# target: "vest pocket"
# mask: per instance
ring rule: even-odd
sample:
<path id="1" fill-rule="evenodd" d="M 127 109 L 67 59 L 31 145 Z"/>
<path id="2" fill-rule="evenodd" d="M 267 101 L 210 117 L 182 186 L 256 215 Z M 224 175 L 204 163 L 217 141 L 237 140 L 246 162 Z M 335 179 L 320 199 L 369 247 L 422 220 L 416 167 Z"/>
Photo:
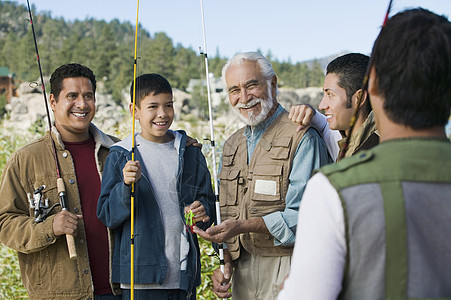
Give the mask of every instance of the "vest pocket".
<path id="1" fill-rule="evenodd" d="M 253 175 L 250 184 L 251 199 L 258 201 L 281 201 L 280 185 L 281 185 L 283 166 L 281 165 L 256 165 L 253 170 Z M 273 206 L 273 203 L 269 204 Z"/>
<path id="2" fill-rule="evenodd" d="M 264 234 L 254 233 L 250 233 L 250 237 L 254 242 L 255 247 L 261 247 L 266 248 L 270 247 L 270 248 L 274 247 L 274 242 L 272 236 Z"/>
<path id="3" fill-rule="evenodd" d="M 269 156 L 271 159 L 280 160 L 284 160 L 288 159 L 290 152 L 290 148 L 292 140 L 292 138 L 290 137 L 282 137 L 278 138 L 274 138 L 272 142 L 271 143 L 271 148 L 269 152 Z"/>
<path id="4" fill-rule="evenodd" d="M 227 245 L 227 250 L 230 252 L 237 253 L 239 250 L 240 246 L 237 240 L 238 240 L 238 236 L 235 236 L 226 241 Z"/>
<path id="5" fill-rule="evenodd" d="M 235 169 L 223 168 L 219 174 L 220 182 L 220 193 L 219 198 L 220 202 L 220 206 L 232 205 L 236 205 L 237 201 L 238 189 L 238 182 L 240 171 L 239 169 Z"/>
<path id="6" fill-rule="evenodd" d="M 234 148 L 226 147 L 223 149 L 222 164 L 224 167 L 232 166 L 235 158 L 236 152 L 238 148 Z"/>

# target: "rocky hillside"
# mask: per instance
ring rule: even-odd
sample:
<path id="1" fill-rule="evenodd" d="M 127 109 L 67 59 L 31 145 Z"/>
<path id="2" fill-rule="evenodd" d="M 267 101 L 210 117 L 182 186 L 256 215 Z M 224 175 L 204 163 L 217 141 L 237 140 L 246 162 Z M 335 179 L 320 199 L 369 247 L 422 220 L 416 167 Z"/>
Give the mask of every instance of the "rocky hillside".
<path id="1" fill-rule="evenodd" d="M 6 108 L 8 112 L 3 123 L 3 127 L 20 132 L 26 130 L 35 123 L 41 120 L 46 123 L 46 112 L 41 88 L 37 86 L 35 87 L 29 83 L 22 83 L 18 90 L 19 96 L 12 99 Z M 129 119 L 128 105 L 129 101 L 128 95 L 124 92 L 122 101 L 118 104 L 110 95 L 101 93 L 103 90 L 100 84 L 96 94 L 96 115 L 94 121 L 96 125 L 108 132 L 108 129 L 116 126 L 124 121 L 124 119 Z M 299 89 L 279 88 L 280 93 L 277 100 L 288 110 L 293 104 L 307 103 L 317 108 L 322 96 L 322 89 L 315 86 L 303 89 Z M 176 114 L 176 121 L 198 121 L 205 120 L 204 116 L 208 116 L 208 111 L 204 111 L 195 105 L 199 101 L 193 101 L 193 96 L 183 91 L 174 89 L 174 99 Z M 226 125 L 230 124 L 239 123 L 239 121 L 228 108 L 228 104 L 226 98 L 226 94 L 223 92 L 219 93 L 213 93 L 212 97 L 215 119 Z M 190 127 L 187 123 L 184 127 Z"/>

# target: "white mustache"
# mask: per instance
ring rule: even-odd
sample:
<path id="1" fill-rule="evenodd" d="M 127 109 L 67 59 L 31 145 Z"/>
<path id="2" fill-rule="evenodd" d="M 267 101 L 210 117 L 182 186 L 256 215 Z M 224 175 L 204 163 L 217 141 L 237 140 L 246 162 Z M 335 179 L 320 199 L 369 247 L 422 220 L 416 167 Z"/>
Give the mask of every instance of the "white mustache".
<path id="1" fill-rule="evenodd" d="M 252 99 L 252 100 L 245 104 L 243 103 L 239 103 L 235 105 L 235 108 L 240 109 L 240 108 L 247 109 L 252 107 L 256 105 L 257 104 L 262 102 L 262 99 Z"/>

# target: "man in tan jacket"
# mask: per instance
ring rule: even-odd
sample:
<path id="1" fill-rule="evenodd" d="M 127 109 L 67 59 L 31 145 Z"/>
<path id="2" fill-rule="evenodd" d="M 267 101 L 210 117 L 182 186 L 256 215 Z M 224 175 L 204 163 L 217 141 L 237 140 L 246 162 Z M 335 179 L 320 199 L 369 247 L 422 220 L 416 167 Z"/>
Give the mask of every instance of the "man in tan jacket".
<path id="1" fill-rule="evenodd" d="M 51 87 L 50 104 L 56 119 L 50 135 L 48 131 L 44 136 L 17 150 L 9 159 L 4 169 L 0 189 L 0 242 L 18 252 L 22 280 L 31 299 L 121 299 L 121 295 L 115 296 L 110 282 L 109 266 L 110 238 L 106 228 L 96 217 L 97 200 L 100 192 L 100 181 L 104 163 L 110 147 L 118 140 L 103 133 L 91 123 L 95 113 L 95 97 L 96 83 L 95 76 L 89 68 L 78 64 L 66 64 L 56 69 L 50 79 Z M 66 188 L 68 211 L 57 207 L 46 216 L 44 207 L 40 211 L 37 199 L 41 197 L 43 206 L 51 207 L 59 202 L 57 187 L 57 175 L 52 146 L 52 138 L 55 144 L 60 173 Z M 75 236 L 76 259 L 70 259 L 65 236 L 67 234 Z"/>

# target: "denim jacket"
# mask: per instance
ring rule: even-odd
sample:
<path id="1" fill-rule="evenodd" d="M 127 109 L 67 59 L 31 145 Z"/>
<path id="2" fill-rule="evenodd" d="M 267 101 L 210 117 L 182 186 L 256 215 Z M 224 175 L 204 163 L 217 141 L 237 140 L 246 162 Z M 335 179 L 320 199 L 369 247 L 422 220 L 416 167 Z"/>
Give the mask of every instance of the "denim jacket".
<path id="1" fill-rule="evenodd" d="M 122 171 L 127 161 L 131 159 L 131 135 L 123 141 L 114 145 L 111 149 L 106 161 L 97 211 L 98 218 L 107 226 L 116 232 L 116 238 L 115 247 L 113 252 L 112 281 L 126 284 L 130 283 L 131 187 L 124 184 Z M 136 284 L 163 283 L 166 277 L 167 267 L 167 260 L 165 254 L 164 228 L 159 207 L 144 165 L 142 163 L 142 178 L 135 184 L 134 201 L 135 212 L 134 239 L 134 259 L 135 271 L 134 280 Z M 215 221 L 214 196 L 211 185 L 211 178 L 203 155 L 200 149 L 191 146 L 186 147 L 186 134 L 182 131 L 173 133 L 182 137 L 179 141 L 179 169 L 177 173 L 177 189 L 180 206 L 180 215 L 173 218 L 183 218 L 183 208 L 196 200 L 200 201 L 211 220 L 207 223 L 196 223 L 201 228 L 206 229 Z M 200 253 L 196 234 L 189 233 L 190 249 L 188 255 L 188 264 L 186 270 L 181 271 L 180 288 L 190 293 L 200 284 Z M 135 160 L 141 160 L 141 154 L 135 148 Z"/>

